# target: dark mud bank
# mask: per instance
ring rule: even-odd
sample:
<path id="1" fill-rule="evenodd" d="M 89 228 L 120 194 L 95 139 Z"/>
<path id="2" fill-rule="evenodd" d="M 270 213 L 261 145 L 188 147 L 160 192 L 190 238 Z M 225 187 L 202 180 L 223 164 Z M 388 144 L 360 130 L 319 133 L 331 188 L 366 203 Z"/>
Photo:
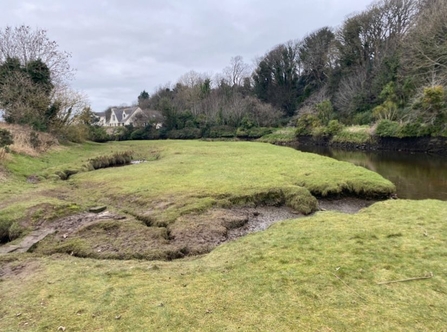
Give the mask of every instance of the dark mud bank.
<path id="1" fill-rule="evenodd" d="M 328 137 L 299 136 L 297 140 L 287 145 L 295 146 L 321 146 L 334 148 L 348 150 L 393 151 L 418 152 L 430 153 L 443 155 L 447 155 L 447 138 L 443 137 L 408 137 L 404 138 L 386 137 L 378 137 L 372 142 L 361 143 L 343 142 L 332 142 L 330 138 Z"/>
<path id="2" fill-rule="evenodd" d="M 16 253 L 32 251 L 43 254 L 66 253 L 76 256 L 103 259 L 132 259 L 136 258 L 150 260 L 157 259 L 168 260 L 208 253 L 220 244 L 233 240 L 251 233 L 265 230 L 274 223 L 289 219 L 295 219 L 306 216 L 285 206 L 259 206 L 255 207 L 243 207 L 228 209 L 215 209 L 199 215 L 182 216 L 180 222 L 164 227 L 154 227 L 142 225 L 139 221 L 106 211 L 98 213 L 83 213 L 62 218 L 50 224 L 40 227 L 15 244 L 7 244 L 0 247 L 0 254 Z M 340 199 L 319 199 L 319 211 L 331 210 L 346 213 L 356 213 L 361 209 L 372 204 L 377 201 L 354 198 L 344 198 Z M 38 249 L 44 242 L 44 249 Z"/>

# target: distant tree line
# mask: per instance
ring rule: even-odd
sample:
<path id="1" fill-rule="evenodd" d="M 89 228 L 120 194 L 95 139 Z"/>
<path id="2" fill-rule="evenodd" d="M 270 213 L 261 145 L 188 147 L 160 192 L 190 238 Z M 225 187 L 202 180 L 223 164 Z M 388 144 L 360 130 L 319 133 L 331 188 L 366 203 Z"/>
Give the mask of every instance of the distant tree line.
<path id="1" fill-rule="evenodd" d="M 348 125 L 352 124 L 369 125 L 382 121 L 397 122 L 401 124 L 412 124 L 412 136 L 430 134 L 447 135 L 446 117 L 447 52 L 447 2 L 443 0 L 380 0 L 373 3 L 364 11 L 351 15 L 337 28 L 323 27 L 298 40 L 278 45 L 259 58 L 252 69 L 238 56 L 231 59 L 230 65 L 214 77 L 192 71 L 182 76 L 176 84 L 161 87 L 150 96 L 145 90 L 138 97 L 139 106 L 161 111 L 165 117 L 165 130 L 176 132 L 181 136 L 182 132 L 197 132 L 206 133 L 211 128 L 238 128 L 269 127 L 293 123 L 298 118 L 312 118 L 316 125 L 328 125 L 329 121 L 336 120 Z"/>

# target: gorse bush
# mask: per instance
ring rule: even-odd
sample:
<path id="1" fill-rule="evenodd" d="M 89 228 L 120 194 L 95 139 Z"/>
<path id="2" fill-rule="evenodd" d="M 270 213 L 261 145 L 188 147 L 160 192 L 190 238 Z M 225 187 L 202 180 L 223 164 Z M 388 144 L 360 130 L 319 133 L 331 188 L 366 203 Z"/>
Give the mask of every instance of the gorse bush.
<path id="1" fill-rule="evenodd" d="M 305 114 L 298 119 L 297 124 L 296 134 L 299 135 L 312 135 L 312 133 L 313 129 L 318 127 L 321 125 L 320 121 L 317 116 L 310 114 Z"/>
<path id="2" fill-rule="evenodd" d="M 2 148 L 13 144 L 13 138 L 11 132 L 5 129 L 0 129 L 0 148 Z"/>
<path id="3" fill-rule="evenodd" d="M 317 116 L 319 120 L 320 120 L 322 124 L 326 125 L 333 119 L 334 115 L 334 110 L 332 104 L 330 100 L 325 100 L 315 105 L 315 107 L 318 111 Z"/>
<path id="4" fill-rule="evenodd" d="M 399 123 L 389 120 L 385 119 L 380 121 L 379 122 L 377 126 L 375 134 L 380 137 L 397 137 L 397 133 L 399 129 Z"/>

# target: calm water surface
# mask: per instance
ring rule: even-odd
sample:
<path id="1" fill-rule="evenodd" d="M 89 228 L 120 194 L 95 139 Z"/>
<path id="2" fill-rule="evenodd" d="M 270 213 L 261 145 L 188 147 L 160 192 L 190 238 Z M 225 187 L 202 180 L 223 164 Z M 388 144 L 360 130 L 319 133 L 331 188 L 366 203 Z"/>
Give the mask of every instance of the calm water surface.
<path id="1" fill-rule="evenodd" d="M 322 155 L 331 157 L 338 160 L 351 162 L 357 165 L 365 167 L 380 174 L 394 183 L 397 188 L 397 194 L 399 198 L 416 199 L 437 199 L 447 201 L 447 157 L 427 154 L 414 154 L 401 152 L 379 151 L 370 152 L 333 150 L 329 148 L 303 146 L 296 148 L 301 151 L 316 153 Z"/>

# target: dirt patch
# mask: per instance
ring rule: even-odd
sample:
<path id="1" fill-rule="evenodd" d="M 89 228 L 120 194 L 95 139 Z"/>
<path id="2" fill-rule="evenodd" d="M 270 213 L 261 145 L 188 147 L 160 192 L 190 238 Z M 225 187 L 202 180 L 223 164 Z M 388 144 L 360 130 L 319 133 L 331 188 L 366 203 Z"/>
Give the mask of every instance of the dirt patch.
<path id="1" fill-rule="evenodd" d="M 122 220 L 127 217 L 120 215 L 112 213 L 108 211 L 105 211 L 100 213 L 91 213 L 87 212 L 71 216 L 65 217 L 51 223 L 51 225 L 55 230 L 57 234 L 58 239 L 67 237 L 79 230 L 79 229 L 95 223 L 102 220 Z"/>
<path id="2" fill-rule="evenodd" d="M 98 214 L 92 213 L 83 213 L 58 219 L 48 224 L 38 226 L 29 234 L 22 239 L 19 243 L 9 244 L 0 247 L 0 255 L 16 252 L 17 253 L 23 253 L 29 251 L 33 246 L 47 237 L 48 235 L 53 234 L 55 239 L 64 239 L 76 232 L 80 228 L 98 221 L 108 219 L 122 219 L 123 217 L 111 213 L 107 211 Z"/>
<path id="3" fill-rule="evenodd" d="M 0 279 L 4 279 L 11 278 L 20 279 L 24 278 L 29 275 L 35 273 L 40 268 L 40 264 L 36 261 L 32 260 L 13 260 L 11 261 L 6 261 L 4 262 L 0 261 Z"/>
<path id="4" fill-rule="evenodd" d="M 356 198 L 344 198 L 340 199 L 319 199 L 319 209 L 322 211 L 328 210 L 333 211 L 337 211 L 345 213 L 352 214 L 356 213 L 360 210 L 369 206 L 377 202 L 377 200 L 367 200 Z"/>
<path id="5" fill-rule="evenodd" d="M 227 236 L 227 240 L 231 240 L 247 235 L 247 234 L 265 230 L 273 224 L 280 221 L 290 219 L 294 219 L 305 216 L 286 207 L 278 207 L 264 206 L 266 207 L 250 208 L 240 209 L 248 216 L 248 220 L 246 224 L 241 227 L 229 230 Z"/>
<path id="6" fill-rule="evenodd" d="M 305 216 L 285 206 L 278 207 L 272 206 L 258 206 L 227 209 L 219 208 L 209 210 L 204 213 L 189 214 L 180 217 L 175 222 L 163 227 L 153 225 L 131 217 L 127 218 L 107 211 L 99 213 L 82 213 L 58 219 L 52 222 L 43 224 L 38 227 L 18 244 L 0 247 L 0 254 L 4 253 L 34 251 L 43 254 L 66 253 L 80 257 L 87 257 L 105 259 L 160 259 L 169 260 L 186 256 L 208 253 L 218 245 L 252 233 L 265 230 L 272 224 L 283 220 L 299 218 Z M 352 198 L 345 198 L 335 200 L 323 199 L 319 201 L 320 211 L 333 210 L 345 213 L 354 213 L 374 203 L 375 201 Z M 161 208 L 169 208 L 168 204 L 157 206 Z"/>

